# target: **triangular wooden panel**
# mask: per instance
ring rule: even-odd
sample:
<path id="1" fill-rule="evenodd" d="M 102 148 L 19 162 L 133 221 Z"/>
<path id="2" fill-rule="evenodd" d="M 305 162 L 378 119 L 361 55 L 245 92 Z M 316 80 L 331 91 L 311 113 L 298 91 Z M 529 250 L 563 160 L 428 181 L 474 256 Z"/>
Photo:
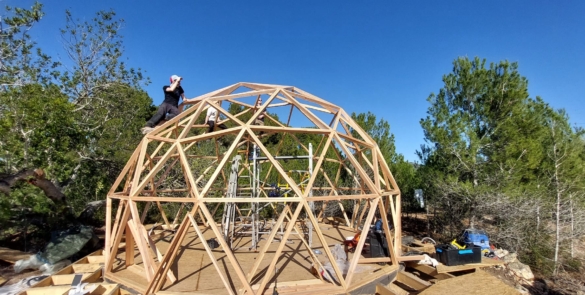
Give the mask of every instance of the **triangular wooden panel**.
<path id="1" fill-rule="evenodd" d="M 229 294 L 267 294 L 272 292 L 272 284 L 284 280 L 306 280 L 339 293 L 349 292 L 365 276 L 355 272 L 359 265 L 382 262 L 392 264 L 415 258 L 400 257 L 400 191 L 376 144 L 342 108 L 293 86 L 240 82 L 199 96 L 184 102 L 182 113 L 145 136 L 120 174 L 108 194 L 106 225 L 106 263 L 103 271 L 106 278 L 145 294 L 151 294 L 160 291 Z M 370 228 L 377 211 L 384 222 L 384 235 L 389 245 L 389 258 L 370 258 L 361 252 L 365 239 L 360 239 L 344 267 L 334 262 L 333 249 L 344 245 L 350 238 L 359 236 L 357 227 Z M 209 107 L 217 108 L 219 115 L 215 125 L 225 124 L 225 128 L 210 129 L 204 120 Z M 373 268 L 391 267 L 374 264 Z"/>

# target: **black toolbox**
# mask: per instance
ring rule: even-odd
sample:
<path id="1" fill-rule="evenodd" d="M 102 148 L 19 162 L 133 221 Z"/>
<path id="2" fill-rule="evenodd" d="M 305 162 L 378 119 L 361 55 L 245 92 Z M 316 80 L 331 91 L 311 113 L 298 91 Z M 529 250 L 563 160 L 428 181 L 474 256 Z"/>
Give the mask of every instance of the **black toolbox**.
<path id="1" fill-rule="evenodd" d="M 481 257 L 482 255 L 480 246 L 477 246 L 471 243 L 467 243 L 465 249 L 456 249 L 452 246 L 447 244 L 438 245 L 434 248 L 436 248 L 436 259 L 445 265 L 450 266 L 461 265 L 473 263 L 481 263 Z"/>

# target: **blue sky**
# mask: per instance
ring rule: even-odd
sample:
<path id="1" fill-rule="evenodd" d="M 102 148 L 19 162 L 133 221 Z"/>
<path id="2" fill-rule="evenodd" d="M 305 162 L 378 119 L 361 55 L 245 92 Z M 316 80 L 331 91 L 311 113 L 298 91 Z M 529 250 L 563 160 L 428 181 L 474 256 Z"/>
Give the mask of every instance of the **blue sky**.
<path id="1" fill-rule="evenodd" d="M 183 84 L 187 97 L 192 97 L 241 81 L 293 85 L 339 105 L 349 112 L 371 112 L 389 122 L 396 139 L 397 150 L 409 160 L 418 160 L 414 153 L 424 141 L 419 121 L 425 116 L 428 105 L 425 98 L 442 87 L 441 76 L 452 71 L 452 61 L 459 56 L 486 58 L 490 62 L 506 60 L 519 62 L 519 73 L 528 78 L 530 97 L 540 96 L 554 107 L 567 109 L 573 125 L 585 127 L 585 1 L 344 1 L 268 0 L 225 1 L 79 0 L 42 0 L 46 17 L 30 32 L 41 48 L 55 58 L 65 58 L 57 29 L 64 26 L 66 8 L 76 17 L 90 19 L 96 11 L 111 8 L 127 22 L 120 33 L 124 36 L 125 57 L 130 66 L 143 69 L 153 82 L 145 88 L 156 104 L 162 101 L 161 86 L 167 83 L 170 75 L 177 74 L 185 78 Z M 33 0 L 3 0 L 0 4 L 14 6 L 31 7 Z"/>

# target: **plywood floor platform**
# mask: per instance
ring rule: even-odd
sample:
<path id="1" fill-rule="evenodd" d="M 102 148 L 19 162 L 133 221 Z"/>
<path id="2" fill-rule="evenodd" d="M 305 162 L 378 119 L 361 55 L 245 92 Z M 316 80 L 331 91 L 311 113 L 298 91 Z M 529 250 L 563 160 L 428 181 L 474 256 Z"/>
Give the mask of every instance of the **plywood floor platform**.
<path id="1" fill-rule="evenodd" d="M 183 242 L 173 269 L 177 280 L 174 284 L 167 280 L 161 291 L 170 292 L 196 292 L 206 294 L 226 294 L 226 290 L 217 273 L 201 242 L 192 228 L 187 234 Z M 307 250 L 297 235 L 291 235 L 277 263 L 278 274 L 268 274 L 273 277 L 269 284 L 274 283 L 274 277 L 280 283 L 312 280 L 319 279 L 318 275 L 312 273 L 312 261 Z M 143 293 L 147 285 L 141 258 L 137 248 L 135 248 L 134 266 L 125 267 L 125 252 L 118 253 L 113 268 L 113 274 L 107 278 Z M 236 240 L 233 245 L 234 253 L 244 272 L 247 273 L 252 267 L 258 254 L 254 251 L 250 251 L 251 241 L 250 237 L 243 237 Z M 223 273 L 226 274 L 233 290 L 240 293 L 242 286 L 223 250 L 219 247 L 213 250 L 213 254 L 218 261 Z M 330 225 L 320 224 L 319 225 L 329 245 L 342 244 L 344 239 L 355 234 L 351 229 L 342 227 L 334 227 Z M 252 281 L 252 285 L 259 284 L 265 273 L 279 243 L 276 236 Z M 360 264 L 362 272 L 354 274 L 355 283 L 389 265 L 382 266 L 375 264 Z M 168 250 L 172 235 L 155 240 L 157 248 L 164 254 Z M 206 240 L 214 237 L 213 232 L 207 227 L 200 225 Z M 323 247 L 314 233 L 312 249 L 323 251 Z M 328 261 L 324 254 L 316 255 L 323 264 Z M 354 253 L 349 253 L 349 260 L 353 257 Z M 260 247 L 266 241 L 260 240 Z M 329 283 L 321 283 L 325 285 L 334 286 Z M 361 257 L 370 257 L 367 253 Z M 266 291 L 266 295 L 273 293 Z"/>

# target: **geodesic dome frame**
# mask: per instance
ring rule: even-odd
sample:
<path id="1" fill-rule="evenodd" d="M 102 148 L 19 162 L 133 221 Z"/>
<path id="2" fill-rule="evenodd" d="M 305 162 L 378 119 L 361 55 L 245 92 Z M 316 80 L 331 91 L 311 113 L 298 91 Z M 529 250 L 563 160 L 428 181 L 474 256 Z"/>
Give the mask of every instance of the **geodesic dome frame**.
<path id="1" fill-rule="evenodd" d="M 298 233 L 316 265 L 322 266 L 311 250 L 311 244 L 296 223 L 303 214 L 307 223 L 313 225 L 309 235 L 315 234 L 330 262 L 336 261 L 317 223 L 329 201 L 352 200 L 356 205 L 350 219 L 341 206 L 347 226 L 353 228 L 369 228 L 376 212 L 382 212 L 383 230 L 389 246 L 389 257 L 377 258 L 362 258 L 355 254 L 350 262 L 347 275 L 343 275 L 336 263 L 332 263 L 340 290 L 344 292 L 351 290 L 354 270 L 359 263 L 390 263 L 396 266 L 399 261 L 420 259 L 420 257 L 401 257 L 400 191 L 375 141 L 341 108 L 296 87 L 242 82 L 200 96 L 184 102 L 185 109 L 182 113 L 145 136 L 108 193 L 107 203 L 104 277 L 125 284 L 113 274 L 113 265 L 125 233 L 126 266 L 133 265 L 134 244 L 142 259 L 145 279 L 149 282 L 140 291 L 146 294 L 158 292 L 168 278 L 172 283 L 176 278 L 170 270 L 178 255 L 182 240 L 190 229 L 194 229 L 199 239 L 205 240 L 197 224 L 206 224 L 212 231 L 227 257 L 246 294 L 261 294 L 272 276 L 265 275 L 256 291 L 252 287 L 251 278 L 256 275 L 270 244 L 278 234 L 277 228 L 287 228 L 279 233 L 283 242 L 294 232 Z M 253 267 L 245 273 L 230 247 L 233 236 L 224 234 L 236 225 L 236 221 L 225 214 L 229 207 L 241 217 L 245 215 L 241 206 L 249 206 L 248 210 L 260 209 L 260 204 L 267 205 L 281 204 L 279 213 L 270 230 L 263 233 L 267 237 L 265 242 L 257 247 L 258 257 Z M 176 229 L 165 254 L 158 249 L 143 224 L 151 204 L 156 204 L 167 229 Z M 210 132 L 202 117 L 211 105 L 222 115 L 217 124 L 227 124 L 227 129 Z M 301 180 L 287 171 L 282 160 L 302 159 L 307 162 L 307 172 Z M 203 244 L 229 294 L 236 294 L 220 268 L 207 243 Z M 291 196 L 274 195 L 274 189 L 267 179 L 276 175 L 286 186 Z M 308 155 L 304 156 L 280 154 L 286 137 L 296 143 L 299 151 Z M 174 221 L 170 222 L 161 204 L 180 204 Z M 265 273 L 272 274 L 285 243 L 281 242 Z M 315 141 L 315 149 L 298 138 L 309 133 Z M 222 205 L 224 213 L 221 224 L 216 224 L 216 210 Z M 350 184 L 339 185 L 340 174 L 349 175 Z M 255 125 L 256 119 L 264 112 L 267 125 Z M 278 136 L 279 142 L 268 147 L 265 141 L 272 136 Z M 366 239 L 360 239 L 354 253 L 361 253 Z M 254 179 L 248 188 L 241 180 L 245 175 Z M 254 103 L 263 96 L 266 100 L 257 108 Z M 118 205 L 114 217 L 112 213 L 115 201 Z M 314 201 L 323 205 L 315 209 Z M 304 127 L 293 127 L 297 123 Z M 253 218 L 254 212 L 246 216 Z"/>

